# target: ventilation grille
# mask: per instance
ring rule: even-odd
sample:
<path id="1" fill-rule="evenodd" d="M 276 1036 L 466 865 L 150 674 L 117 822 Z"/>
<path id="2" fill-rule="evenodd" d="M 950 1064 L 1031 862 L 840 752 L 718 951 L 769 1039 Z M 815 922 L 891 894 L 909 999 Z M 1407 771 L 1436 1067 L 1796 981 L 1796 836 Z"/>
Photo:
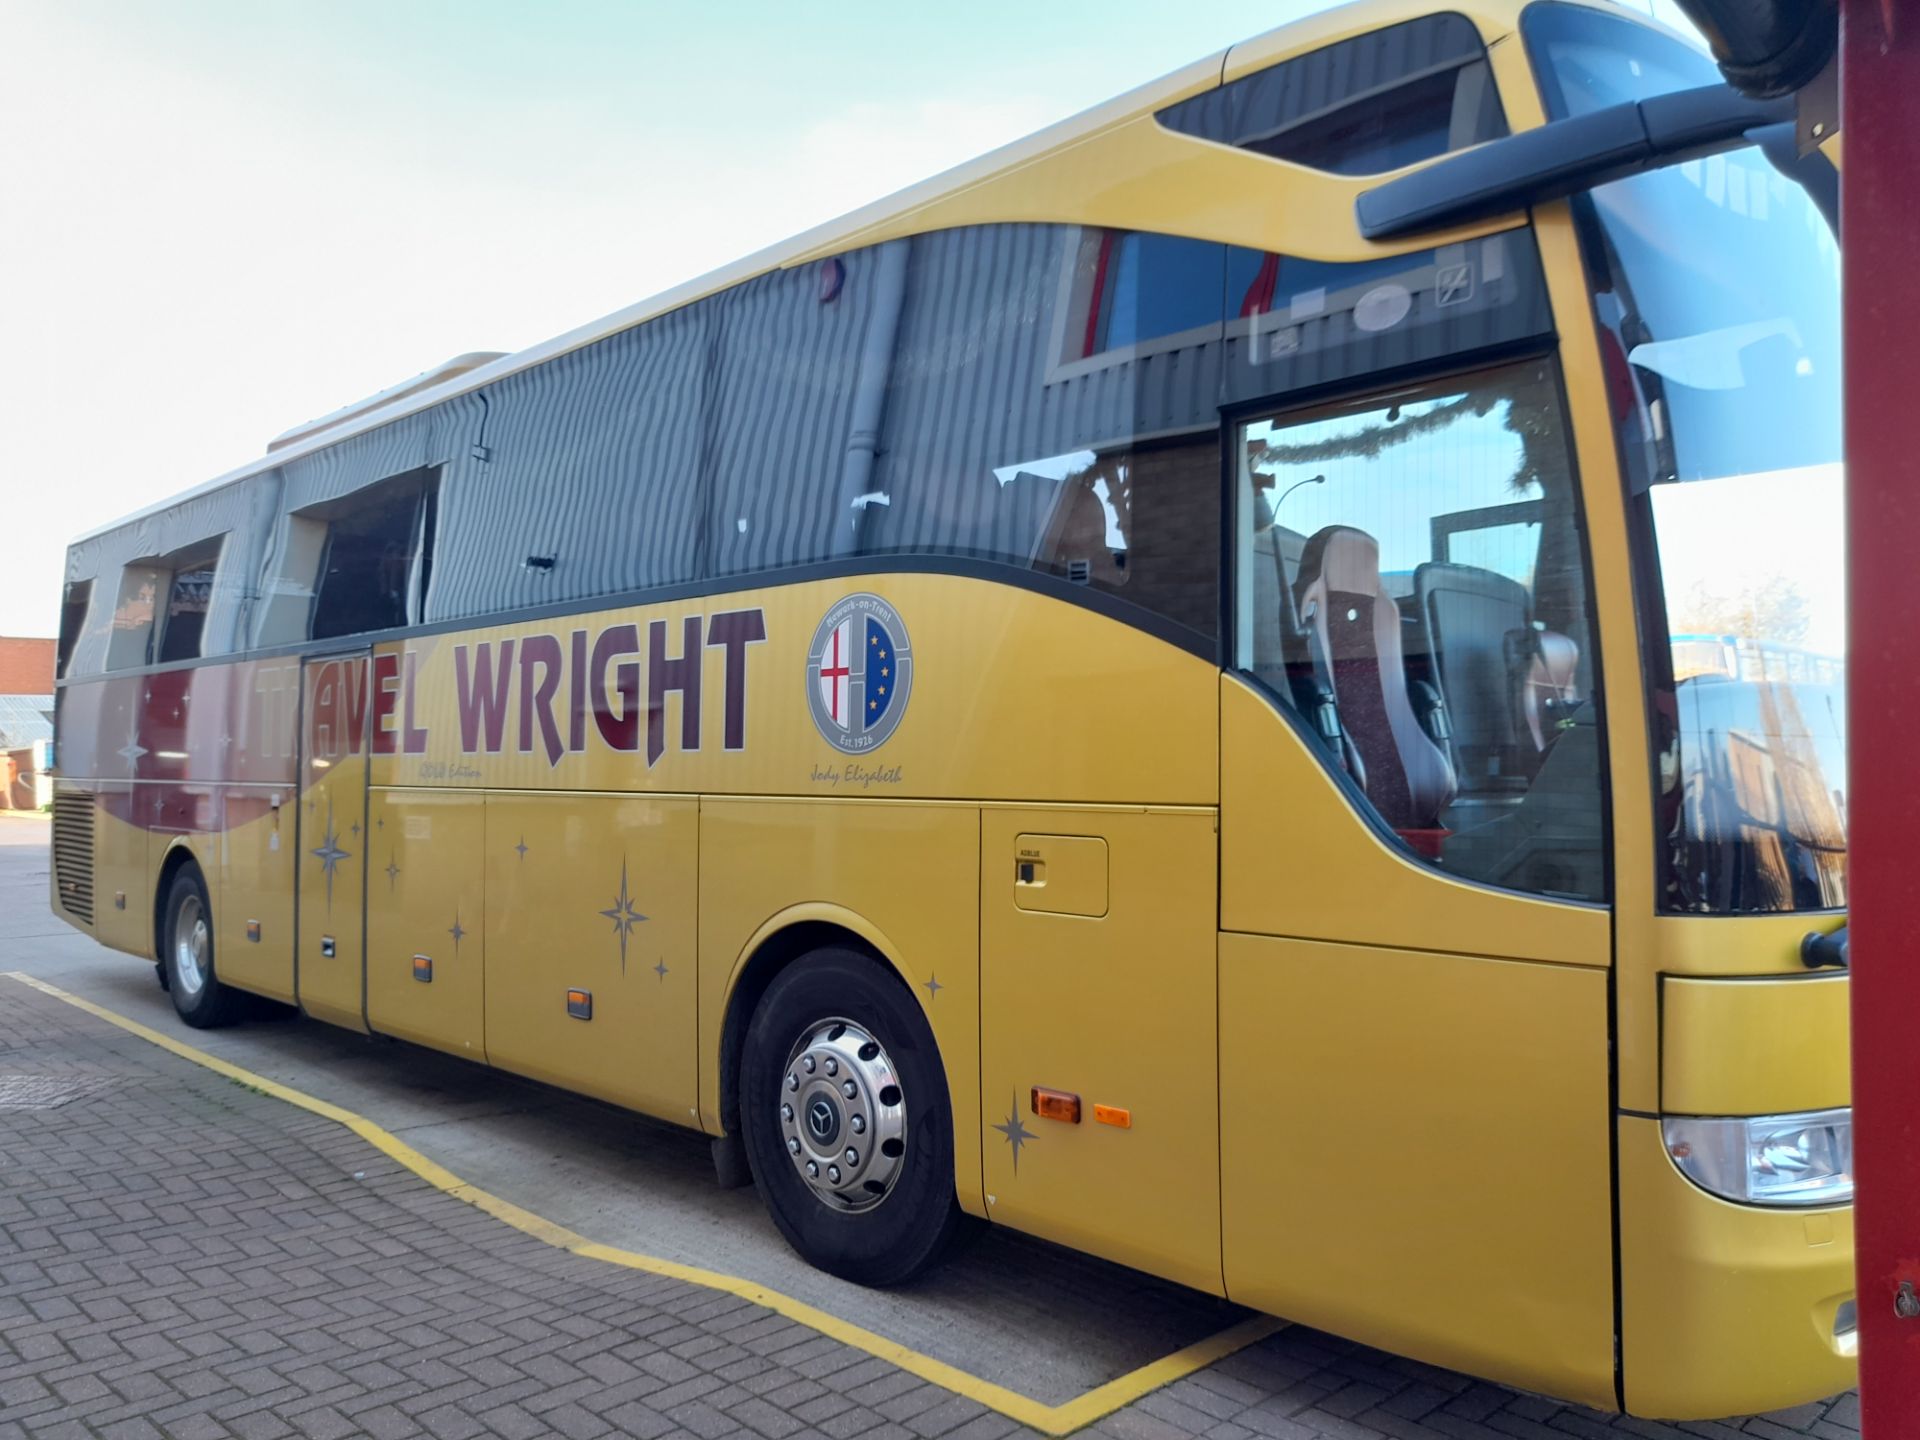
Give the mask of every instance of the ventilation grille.
<path id="1" fill-rule="evenodd" d="M 94 919 L 94 797 L 88 793 L 64 792 L 55 795 L 53 821 L 53 868 L 60 905 L 70 916 L 91 926 Z"/>

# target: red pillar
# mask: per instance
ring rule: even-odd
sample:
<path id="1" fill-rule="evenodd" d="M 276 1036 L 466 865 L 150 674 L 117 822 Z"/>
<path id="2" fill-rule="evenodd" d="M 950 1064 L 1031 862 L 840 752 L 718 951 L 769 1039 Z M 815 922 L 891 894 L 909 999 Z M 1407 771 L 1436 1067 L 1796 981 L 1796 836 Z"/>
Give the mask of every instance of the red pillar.
<path id="1" fill-rule="evenodd" d="M 1858 1193 L 1856 1229 L 1863 1425 L 1867 1440 L 1907 1440 L 1920 1435 L 1920 1316 L 1902 1316 L 1901 1289 L 1910 1284 L 1920 1310 L 1920 745 L 1920 475 L 1920 9 L 1903 0 L 1843 0 L 1842 235 L 1844 282 L 1850 585 L 1850 808 L 1853 1092 Z"/>

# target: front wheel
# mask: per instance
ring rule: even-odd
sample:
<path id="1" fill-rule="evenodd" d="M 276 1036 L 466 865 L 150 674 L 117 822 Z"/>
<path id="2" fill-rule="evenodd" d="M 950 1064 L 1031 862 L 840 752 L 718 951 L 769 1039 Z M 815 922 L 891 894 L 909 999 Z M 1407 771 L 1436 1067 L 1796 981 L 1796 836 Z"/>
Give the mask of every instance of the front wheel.
<path id="1" fill-rule="evenodd" d="M 194 1028 L 212 1028 L 232 1023 L 243 1015 L 246 996 L 219 983 L 214 970 L 213 918 L 204 880 L 196 865 L 188 863 L 176 873 L 169 892 L 162 931 L 162 964 L 164 983 L 181 1018 Z"/>
<path id="2" fill-rule="evenodd" d="M 943 1070 L 930 1027 L 914 998 L 874 960 L 854 950 L 825 949 L 803 958 L 778 975 L 762 998 L 749 1025 L 742 1064 L 740 1106 L 749 1159 L 772 1218 L 792 1246 L 812 1265 L 859 1284 L 888 1285 L 905 1282 L 937 1262 L 963 1221 L 955 1195 L 951 1108 Z"/>

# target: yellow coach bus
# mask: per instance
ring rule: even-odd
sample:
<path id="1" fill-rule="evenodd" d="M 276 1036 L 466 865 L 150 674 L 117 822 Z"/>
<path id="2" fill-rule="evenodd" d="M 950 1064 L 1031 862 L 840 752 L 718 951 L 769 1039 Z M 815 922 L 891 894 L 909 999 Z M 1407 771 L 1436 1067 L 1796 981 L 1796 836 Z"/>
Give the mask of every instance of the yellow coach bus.
<path id="1" fill-rule="evenodd" d="M 1702 52 L 1616 8 L 1552 0 L 1367 0 L 1237 46 L 925 185 L 524 354 L 470 356 L 276 440 L 263 459 L 72 544 L 61 638 L 52 904 L 102 943 L 155 961 L 189 1025 L 230 1022 L 250 993 L 339 1025 L 439 1048 L 700 1129 L 751 1170 L 782 1233 L 815 1265 L 872 1284 L 916 1275 L 964 1223 L 1001 1224 L 1381 1347 L 1597 1406 L 1671 1418 L 1749 1412 L 1839 1391 L 1855 1373 L 1844 913 L 1846 873 L 1838 310 L 1831 165 L 1794 147 L 1790 113 L 1733 96 Z"/>

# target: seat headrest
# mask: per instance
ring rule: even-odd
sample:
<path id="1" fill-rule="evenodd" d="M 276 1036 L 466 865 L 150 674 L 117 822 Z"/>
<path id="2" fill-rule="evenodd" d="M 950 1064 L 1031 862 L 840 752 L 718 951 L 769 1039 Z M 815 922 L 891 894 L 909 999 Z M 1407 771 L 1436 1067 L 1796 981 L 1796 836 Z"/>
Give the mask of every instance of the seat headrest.
<path id="1" fill-rule="evenodd" d="M 1499 603 L 1519 616 L 1515 626 L 1524 625 L 1530 616 L 1530 595 L 1525 586 L 1509 577 L 1481 567 L 1447 562 L 1427 561 L 1417 566 L 1414 573 L 1414 589 L 1423 606 L 1444 595 L 1467 595 Z"/>
<path id="2" fill-rule="evenodd" d="M 1350 526 L 1336 525 L 1322 528 L 1309 539 L 1302 554 L 1299 571 L 1299 584 L 1302 594 L 1317 581 L 1330 591 L 1373 596 L 1380 590 L 1379 551 L 1377 539 L 1366 532 Z"/>

